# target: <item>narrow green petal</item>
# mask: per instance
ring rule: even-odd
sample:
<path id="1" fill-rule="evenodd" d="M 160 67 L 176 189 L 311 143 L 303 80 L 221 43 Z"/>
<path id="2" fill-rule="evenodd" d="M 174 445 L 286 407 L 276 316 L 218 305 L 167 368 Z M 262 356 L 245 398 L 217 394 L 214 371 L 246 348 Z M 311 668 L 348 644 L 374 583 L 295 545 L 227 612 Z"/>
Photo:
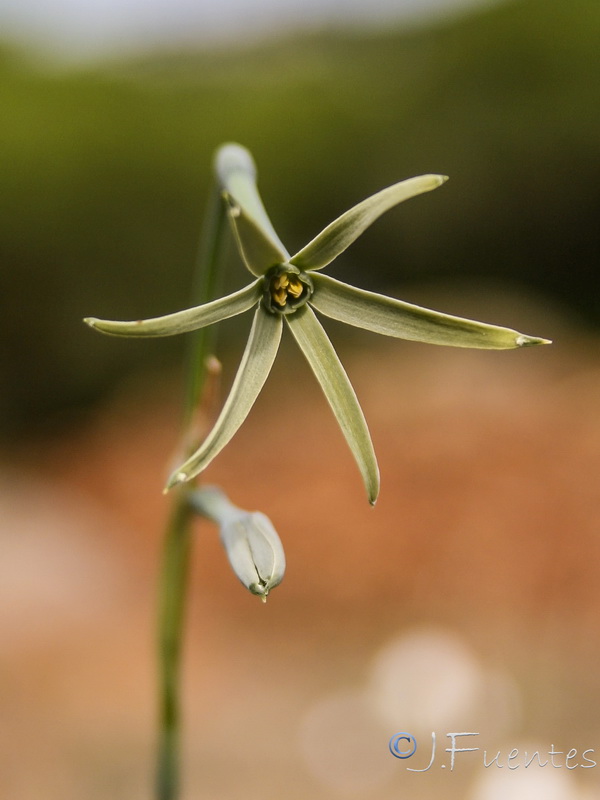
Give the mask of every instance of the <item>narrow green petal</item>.
<path id="1" fill-rule="evenodd" d="M 233 386 L 217 421 L 200 448 L 180 467 L 173 473 L 167 484 L 167 490 L 198 475 L 230 441 L 248 415 L 270 372 L 280 343 L 282 328 L 281 316 L 268 313 L 260 305 L 256 312 L 248 341 Z"/>
<path id="2" fill-rule="evenodd" d="M 435 189 L 448 180 L 446 176 L 428 174 L 399 182 L 369 197 L 343 214 L 329 225 L 308 244 L 290 259 L 290 263 L 304 270 L 314 270 L 324 268 L 351 244 L 381 215 L 399 203 L 418 195 Z"/>
<path id="3" fill-rule="evenodd" d="M 262 292 L 261 281 L 256 281 L 248 286 L 232 294 L 209 303 L 160 317 L 136 321 L 119 321 L 103 320 L 91 317 L 83 319 L 89 326 L 103 333 L 116 336 L 143 337 L 158 337 L 169 336 L 199 329 L 247 311 L 258 302 Z"/>
<path id="4" fill-rule="evenodd" d="M 264 228 L 251 217 L 232 195 L 224 194 L 224 201 L 228 204 L 229 218 L 240 256 L 250 272 L 258 276 L 262 275 L 273 266 L 286 262 L 289 258 L 289 254 L 282 245 L 275 243 L 272 237 L 266 234 Z"/>
<path id="5" fill-rule="evenodd" d="M 311 309 L 306 305 L 286 317 L 286 319 L 294 336 L 310 365 L 334 413 L 361 472 L 370 503 L 375 504 L 379 491 L 379 471 L 369 431 L 362 411 L 347 375 L 327 335 Z"/>
<path id="6" fill-rule="evenodd" d="M 230 216 L 243 260 L 251 271 L 257 275 L 263 274 L 269 267 L 287 260 L 289 255 L 276 233 L 263 205 L 256 186 L 257 173 L 255 164 L 251 155 L 247 149 L 235 143 L 228 143 L 218 149 L 215 159 L 215 169 L 218 181 L 226 196 L 230 206 Z"/>
<path id="7" fill-rule="evenodd" d="M 445 314 L 353 287 L 327 276 L 313 274 L 314 290 L 310 303 L 324 315 L 345 323 L 388 336 L 440 345 L 488 349 L 506 349 L 539 344 L 548 344 L 549 340 L 524 335 L 514 330 Z"/>

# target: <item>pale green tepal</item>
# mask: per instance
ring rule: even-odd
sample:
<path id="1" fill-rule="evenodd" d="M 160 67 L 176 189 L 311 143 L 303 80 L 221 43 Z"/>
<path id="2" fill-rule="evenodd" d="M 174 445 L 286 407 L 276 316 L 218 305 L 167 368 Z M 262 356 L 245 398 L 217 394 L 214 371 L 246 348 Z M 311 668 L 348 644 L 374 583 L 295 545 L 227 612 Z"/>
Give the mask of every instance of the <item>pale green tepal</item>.
<path id="1" fill-rule="evenodd" d="M 379 470 L 365 418 L 346 373 L 314 310 L 328 317 L 384 335 L 434 344 L 476 348 L 505 349 L 549 343 L 549 340 L 521 334 L 514 330 L 451 316 L 353 287 L 320 273 L 382 214 L 402 201 L 437 188 L 448 179 L 442 175 L 424 175 L 399 182 L 364 200 L 336 219 L 295 255 L 291 256 L 278 237 L 266 213 L 256 187 L 256 169 L 250 153 L 238 144 L 226 144 L 217 151 L 215 168 L 238 248 L 246 267 L 257 278 L 250 285 L 230 295 L 194 308 L 148 320 L 124 322 L 86 318 L 88 325 L 104 333 L 119 336 L 167 336 L 198 329 L 256 307 L 249 339 L 231 390 L 220 415 L 204 442 L 173 474 L 167 484 L 167 490 L 197 476 L 229 442 L 247 416 L 267 378 L 275 358 L 285 321 L 303 352 L 327 398 L 360 469 L 371 505 L 375 503 L 379 490 Z"/>

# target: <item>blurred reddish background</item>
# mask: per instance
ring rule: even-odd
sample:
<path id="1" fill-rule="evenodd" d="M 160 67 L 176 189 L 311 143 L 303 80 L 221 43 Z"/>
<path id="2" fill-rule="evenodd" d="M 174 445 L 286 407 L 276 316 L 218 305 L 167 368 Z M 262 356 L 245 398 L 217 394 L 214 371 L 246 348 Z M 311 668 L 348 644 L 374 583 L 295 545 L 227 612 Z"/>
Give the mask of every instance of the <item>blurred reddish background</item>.
<path id="1" fill-rule="evenodd" d="M 156 588 L 168 500 L 161 493 L 179 437 L 181 338 L 129 343 L 95 335 L 80 323 L 84 314 L 136 320 L 186 305 L 203 206 L 211 184 L 210 156 L 223 141 L 239 140 L 255 154 L 264 201 L 283 240 L 294 250 L 347 208 L 396 179 L 434 171 L 452 176 L 448 186 L 387 215 L 334 265 L 334 277 L 424 305 L 554 339 L 553 346 L 513 352 L 464 352 L 393 341 L 327 324 L 362 402 L 380 462 L 383 488 L 376 509 L 369 508 L 357 469 L 322 395 L 296 348 L 286 341 L 272 377 L 242 430 L 205 474 L 240 506 L 268 513 L 284 541 L 288 574 L 263 607 L 232 575 L 213 526 L 199 521 L 194 547 L 184 658 L 183 800 L 374 798 L 381 800 L 598 800 L 600 767 L 586 768 L 584 750 L 600 755 L 598 618 L 600 609 L 600 378 L 598 257 L 600 81 L 598 0 L 506 0 L 425 26 L 291 30 L 284 36 L 220 48 L 190 43 L 75 64 L 0 39 L 0 441 L 0 800 L 144 800 L 152 796 L 156 734 Z M 220 325 L 225 390 L 250 323 L 242 318 Z M 575 755 L 574 766 L 522 767 L 524 754 L 551 748 Z M 452 774 L 446 761 L 447 731 L 478 732 L 463 745 L 481 749 L 459 755 Z M 415 757 L 403 762 L 388 752 L 389 737 L 404 730 L 419 741 Z M 242 287 L 244 272 L 235 256 L 224 276 L 224 293 Z M 439 756 L 425 772 L 429 751 L 436 731 Z M 517 749 L 519 769 L 508 770 L 507 754 Z M 77 4 L 81 21 L 93 3 Z"/>

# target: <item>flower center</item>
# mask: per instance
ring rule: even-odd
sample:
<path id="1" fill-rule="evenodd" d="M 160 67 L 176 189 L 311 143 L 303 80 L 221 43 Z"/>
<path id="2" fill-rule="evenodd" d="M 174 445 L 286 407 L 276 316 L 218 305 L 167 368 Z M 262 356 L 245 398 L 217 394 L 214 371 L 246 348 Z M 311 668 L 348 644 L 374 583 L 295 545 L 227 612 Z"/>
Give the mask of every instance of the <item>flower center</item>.
<path id="1" fill-rule="evenodd" d="M 297 268 L 289 264 L 277 266 L 268 271 L 264 278 L 264 306 L 272 313 L 288 314 L 305 304 L 312 294 L 313 290 L 313 285 L 309 276 L 305 273 L 300 272 Z"/>

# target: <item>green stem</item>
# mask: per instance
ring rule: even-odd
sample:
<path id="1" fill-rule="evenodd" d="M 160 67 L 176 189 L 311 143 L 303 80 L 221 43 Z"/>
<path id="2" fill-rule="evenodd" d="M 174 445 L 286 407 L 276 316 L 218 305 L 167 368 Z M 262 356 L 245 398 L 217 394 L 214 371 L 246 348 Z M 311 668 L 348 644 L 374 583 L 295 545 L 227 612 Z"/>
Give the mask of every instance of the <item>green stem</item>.
<path id="1" fill-rule="evenodd" d="M 179 730 L 180 726 L 179 687 L 181 647 L 185 602 L 191 547 L 191 526 L 192 512 L 187 501 L 187 490 L 183 488 L 177 492 L 166 532 L 163 559 L 160 592 L 159 623 L 159 658 L 160 666 L 159 689 L 159 720 L 160 730 L 156 797 L 160 800 L 173 800 L 179 796 Z"/>
<path id="2" fill-rule="evenodd" d="M 157 800 L 176 800 L 179 796 L 180 682 L 180 668 L 185 606 L 191 548 L 192 509 L 188 501 L 188 493 L 194 488 L 192 484 L 186 484 L 173 492 L 173 505 L 166 530 L 160 582 L 158 619 L 159 699 L 159 733 L 156 796 Z M 200 304 L 209 301 L 214 295 L 224 248 L 226 225 L 224 206 L 219 192 L 216 188 L 211 194 L 203 228 L 193 303 Z M 187 361 L 187 383 L 184 410 L 184 441 L 188 441 L 187 433 L 201 398 L 206 379 L 206 360 L 214 344 L 213 328 L 200 330 L 193 335 Z"/>
<path id="3" fill-rule="evenodd" d="M 199 253 L 192 294 L 192 305 L 200 305 L 209 301 L 216 296 L 221 271 L 220 267 L 224 257 L 227 229 L 227 217 L 220 190 L 215 186 L 210 196 L 201 234 Z M 187 383 L 184 410 L 184 432 L 189 426 L 200 401 L 206 380 L 206 359 L 214 348 L 215 326 L 209 326 L 200 329 L 192 334 L 188 356 L 186 374 Z"/>

